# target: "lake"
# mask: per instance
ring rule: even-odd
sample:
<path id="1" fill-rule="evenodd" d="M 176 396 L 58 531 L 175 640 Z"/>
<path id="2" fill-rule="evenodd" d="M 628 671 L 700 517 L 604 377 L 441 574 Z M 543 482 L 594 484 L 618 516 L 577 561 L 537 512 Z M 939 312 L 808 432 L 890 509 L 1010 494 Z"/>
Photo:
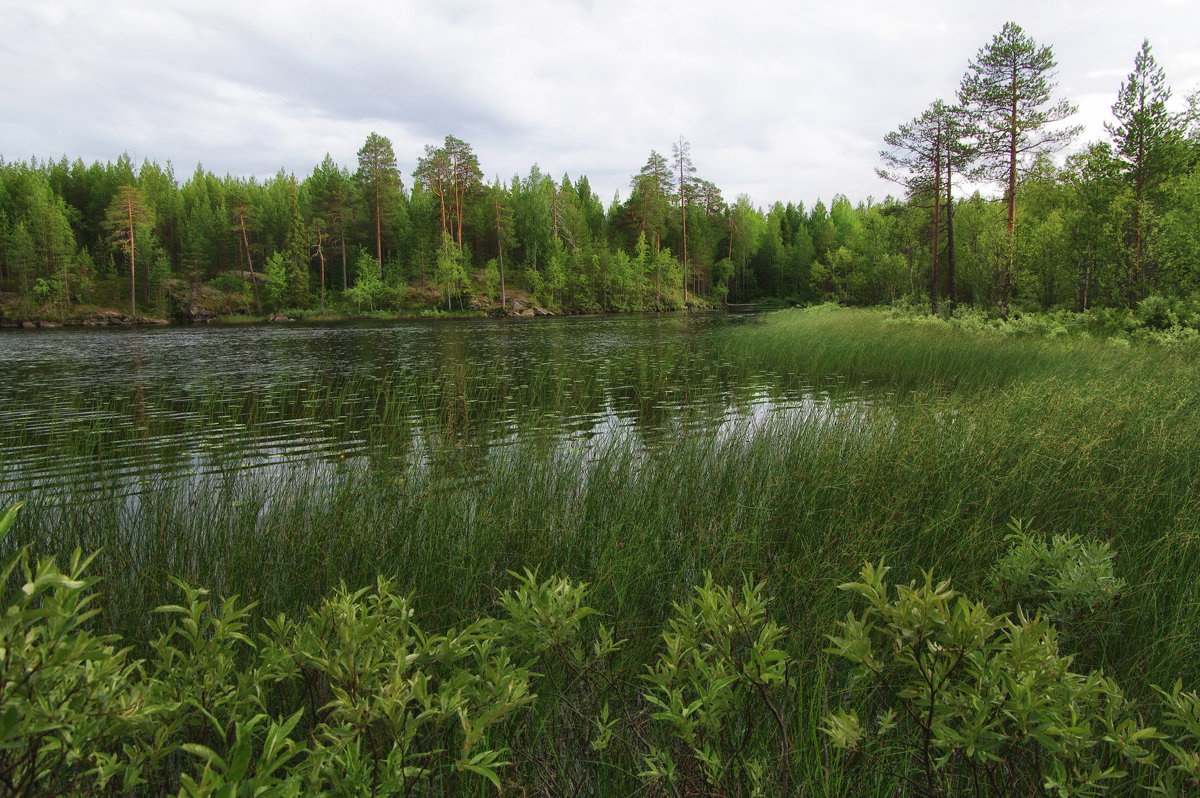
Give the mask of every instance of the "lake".
<path id="1" fill-rule="evenodd" d="M 744 440 L 770 420 L 850 412 L 856 405 L 794 375 L 760 373 L 722 357 L 722 335 L 736 326 L 754 322 L 754 315 L 706 313 L 507 319 L 439 319 L 329 324 L 0 331 L 0 502 L 99 490 L 130 494 L 165 481 L 184 480 L 203 490 L 213 478 L 279 479 L 300 471 L 309 481 L 323 470 L 370 467 L 381 460 L 419 471 L 440 458 L 453 458 L 482 468 L 514 447 L 533 445 L 576 450 L 612 446 L 652 447 L 685 429 L 703 425 L 729 441 Z"/>

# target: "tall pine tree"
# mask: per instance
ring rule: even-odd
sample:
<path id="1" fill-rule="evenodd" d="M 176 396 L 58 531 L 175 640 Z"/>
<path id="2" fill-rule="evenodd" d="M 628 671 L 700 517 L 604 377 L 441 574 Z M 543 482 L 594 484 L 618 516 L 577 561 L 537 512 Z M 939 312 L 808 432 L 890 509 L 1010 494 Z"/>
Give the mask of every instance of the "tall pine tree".
<path id="1" fill-rule="evenodd" d="M 138 228 L 154 226 L 154 218 L 139 190 L 132 185 L 122 185 L 117 191 L 108 207 L 105 218 L 105 227 L 109 232 L 111 241 L 128 254 L 130 267 L 130 317 L 136 316 L 135 297 L 135 236 Z"/>
<path id="2" fill-rule="evenodd" d="M 1006 308 L 1010 294 L 1015 250 L 1016 198 L 1019 168 L 1040 154 L 1066 146 L 1080 131 L 1081 127 L 1055 127 L 1075 112 L 1076 107 L 1065 99 L 1052 102 L 1057 64 L 1050 47 L 1039 45 L 1015 23 L 1009 21 L 988 45 L 984 46 L 970 63 L 959 90 L 959 100 L 978 126 L 981 157 L 986 175 L 1005 184 L 1007 250 L 1004 267 L 999 277 L 999 296 L 1002 309 Z"/>
<path id="3" fill-rule="evenodd" d="M 378 263 L 383 264 L 382 239 L 383 220 L 397 204 L 402 185 L 392 144 L 388 138 L 372 132 L 358 152 L 359 167 L 357 177 L 365 199 L 374 216 Z"/>

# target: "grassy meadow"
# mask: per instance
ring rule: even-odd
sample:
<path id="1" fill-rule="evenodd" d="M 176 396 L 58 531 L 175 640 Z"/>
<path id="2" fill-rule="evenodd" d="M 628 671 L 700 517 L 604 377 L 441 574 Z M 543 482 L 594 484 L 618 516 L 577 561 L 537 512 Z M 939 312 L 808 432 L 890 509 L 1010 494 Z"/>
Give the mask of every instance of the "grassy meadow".
<path id="1" fill-rule="evenodd" d="M 252 476 L 240 471 L 210 477 L 204 491 L 149 480 L 136 500 L 94 489 L 29 498 L 3 545 L 6 552 L 28 542 L 40 554 L 99 550 L 89 573 L 100 578 L 100 628 L 122 634 L 140 653 L 167 621 L 150 610 L 177 598 L 169 576 L 254 602 L 253 629 L 280 613 L 297 618 L 341 585 L 354 589 L 388 576 L 430 628 L 457 626 L 494 612 L 496 599 L 524 568 L 588 583 L 588 601 L 625 644 L 614 657 L 615 681 L 639 690 L 668 620 L 710 572 L 717 585 L 758 579 L 796 663 L 788 678 L 792 786 L 809 792 L 889 793 L 889 782 L 830 782 L 830 746 L 816 727 L 843 690 L 842 667 L 826 653 L 827 636 L 855 602 L 836 586 L 854 579 L 865 562 L 887 561 L 895 581 L 906 582 L 929 570 L 972 597 L 987 598 L 1014 517 L 1035 530 L 1110 542 L 1124 587 L 1108 627 L 1076 659 L 1113 677 L 1133 700 L 1152 700 L 1151 685 L 1200 684 L 1200 371 L 1194 346 L 1119 345 L 1093 338 L 992 335 L 935 320 L 891 317 L 887 312 L 823 309 L 775 312 L 723 334 L 722 362 L 822 387 L 838 411 L 777 420 L 742 440 L 696 422 L 649 444 L 616 441 L 599 447 L 546 446 L 532 441 L 499 448 L 475 444 L 469 431 L 477 420 L 534 406 L 579 409 L 603 405 L 594 385 L 550 371 L 517 386 L 498 376 L 444 373 L 425 382 L 369 381 L 327 389 L 324 395 L 283 394 L 227 407 L 217 395 L 194 400 L 214 417 L 248 425 L 268 423 L 274 402 L 324 425 L 339 424 L 356 443 L 351 456 L 322 469 Z M 637 787 L 637 763 L 613 754 L 580 764 L 598 794 L 622 794 Z M 686 397 L 689 368 L 681 363 L 676 374 L 642 374 L 631 389 L 646 393 L 647 413 L 664 390 Z M 416 406 L 440 436 L 414 466 L 414 437 L 399 428 Z M 537 763 L 517 761 L 510 780 L 530 787 Z M 542 709 L 528 724 L 548 723 L 561 709 Z"/>

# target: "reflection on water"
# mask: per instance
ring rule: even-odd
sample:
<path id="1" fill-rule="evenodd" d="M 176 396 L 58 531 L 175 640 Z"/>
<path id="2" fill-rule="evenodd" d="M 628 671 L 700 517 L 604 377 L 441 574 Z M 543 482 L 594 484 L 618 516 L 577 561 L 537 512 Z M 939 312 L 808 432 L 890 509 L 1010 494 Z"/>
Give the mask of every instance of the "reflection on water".
<path id="1" fill-rule="evenodd" d="M 132 494 L 164 480 L 186 481 L 197 490 L 209 490 L 231 478 L 284 482 L 301 475 L 309 485 L 348 469 L 370 468 L 381 462 L 422 473 L 446 457 L 484 468 L 523 446 L 536 445 L 563 453 L 596 452 L 612 446 L 647 452 L 672 437 L 697 430 L 713 431 L 720 446 L 742 446 L 775 420 L 843 422 L 864 411 L 865 403 L 834 398 L 789 376 L 752 373 L 719 357 L 722 333 L 745 317 L 709 314 L 505 320 L 437 320 L 363 324 L 185 328 L 0 331 L 0 500 L 93 489 Z"/>

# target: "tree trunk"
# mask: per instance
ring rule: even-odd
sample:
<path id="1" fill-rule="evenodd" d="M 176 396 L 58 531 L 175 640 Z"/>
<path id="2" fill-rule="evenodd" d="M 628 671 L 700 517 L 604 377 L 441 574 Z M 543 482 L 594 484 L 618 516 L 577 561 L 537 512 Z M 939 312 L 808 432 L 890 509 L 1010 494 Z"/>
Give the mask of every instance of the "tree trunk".
<path id="1" fill-rule="evenodd" d="M 319 223 L 317 226 L 317 248 L 320 265 L 321 284 L 320 297 L 320 312 L 324 313 L 325 279 L 325 265 L 322 242 L 322 233 Z"/>
<path id="2" fill-rule="evenodd" d="M 250 253 L 247 234 L 242 209 L 239 208 L 238 213 L 248 267 L 251 275 L 251 279 L 255 300 L 257 312 L 261 314 L 262 310 L 257 283 Z"/>
<path id="3" fill-rule="evenodd" d="M 954 243 L 953 224 L 952 175 L 952 169 L 948 157 L 946 172 L 946 200 L 947 252 L 947 266 L 949 286 L 950 309 L 952 313 L 956 311 L 958 306 L 958 295 L 956 265 L 956 256 Z"/>
<path id="4" fill-rule="evenodd" d="M 1141 235 L 1142 221 L 1142 197 L 1144 182 L 1144 175 L 1139 163 L 1135 184 L 1135 198 L 1133 212 L 1134 234 L 1134 255 L 1130 289 L 1130 295 L 1131 305 L 1135 304 L 1141 292 L 1140 285 L 1142 277 L 1141 262 L 1141 255 L 1142 239 Z M 1139 145 L 1139 159 L 1142 158 Z"/>
<path id="5" fill-rule="evenodd" d="M 497 234 L 498 255 L 499 259 L 500 289 L 502 311 L 506 316 L 506 302 L 504 273 L 503 254 L 503 238 L 501 230 L 501 221 L 498 200 L 497 196 L 494 203 Z"/>
<path id="6" fill-rule="evenodd" d="M 458 164 L 456 160 L 452 165 L 453 170 L 453 179 L 455 195 L 455 212 L 457 240 L 458 247 L 461 253 L 462 247 L 462 198 L 460 182 L 458 172 Z"/>
<path id="7" fill-rule="evenodd" d="M 135 259 L 133 205 L 132 196 L 127 201 L 127 205 L 129 232 L 130 267 L 131 285 L 130 298 L 131 304 L 131 318 L 136 318 L 135 299 Z"/>
<path id="8" fill-rule="evenodd" d="M 443 236 L 447 233 L 447 228 L 445 204 L 444 191 L 444 181 L 443 177 L 440 173 L 438 176 L 438 192 L 441 214 L 441 223 Z"/>
<path id="9" fill-rule="evenodd" d="M 684 305 L 686 310 L 688 298 L 688 270 L 687 247 L 686 210 L 686 194 L 684 184 L 684 160 L 681 154 L 680 161 L 680 192 L 681 214 L 682 248 L 682 261 L 684 296 Z"/>
<path id="10" fill-rule="evenodd" d="M 1007 210 L 1006 229 L 1007 234 L 1006 249 L 1006 261 L 999 285 L 1001 314 L 1008 317 L 1008 305 L 1010 297 L 1011 277 L 1015 264 L 1015 197 L 1017 181 L 1017 73 L 1014 65 L 1011 78 L 1012 89 L 1009 131 L 1010 135 L 1008 151 L 1009 161 L 1008 179 L 1006 191 Z"/>
<path id="11" fill-rule="evenodd" d="M 381 203 L 379 177 L 377 173 L 375 184 L 375 206 L 376 226 L 377 248 L 377 262 L 381 269 L 383 264 L 382 254 L 381 233 L 381 217 L 380 213 Z"/>
<path id="12" fill-rule="evenodd" d="M 940 242 L 941 158 L 943 142 L 942 123 L 938 121 L 937 136 L 935 142 L 933 208 L 931 261 L 931 313 L 936 316 L 938 312 L 939 276 L 938 270 L 941 240 Z"/>

